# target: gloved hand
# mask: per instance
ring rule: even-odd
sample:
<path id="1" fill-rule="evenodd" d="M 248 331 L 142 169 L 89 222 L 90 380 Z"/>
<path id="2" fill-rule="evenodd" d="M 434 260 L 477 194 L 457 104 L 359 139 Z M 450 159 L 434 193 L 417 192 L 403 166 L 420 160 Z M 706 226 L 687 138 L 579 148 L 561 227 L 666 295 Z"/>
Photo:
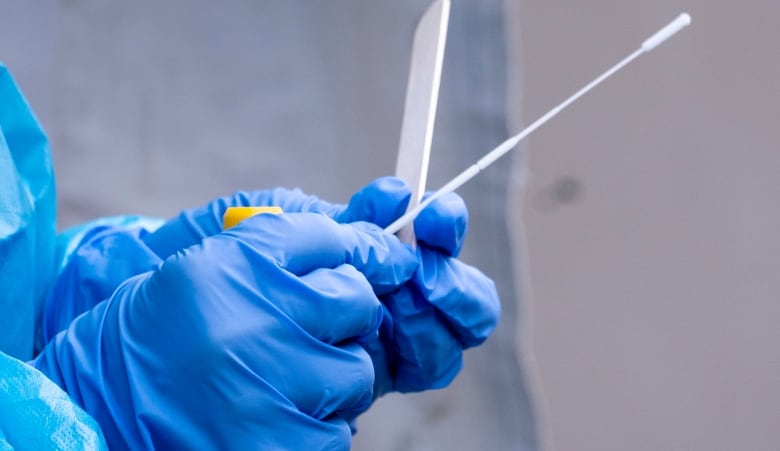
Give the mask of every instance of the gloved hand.
<path id="1" fill-rule="evenodd" d="M 462 367 L 462 350 L 483 342 L 496 326 L 500 313 L 500 305 L 493 282 L 476 269 L 457 260 L 467 231 L 468 215 L 464 201 L 454 193 L 432 202 L 415 220 L 420 270 L 405 288 L 380 296 L 387 313 L 382 323 L 380 337 L 365 338 L 360 342 L 372 356 L 376 374 L 375 398 L 391 391 L 411 392 L 447 386 Z M 280 206 L 287 212 L 323 212 L 339 222 L 366 221 L 385 227 L 405 212 L 410 195 L 408 185 L 393 176 L 376 180 L 356 193 L 347 205 L 331 204 L 297 190 L 276 189 L 264 191 L 242 192 L 215 200 L 199 208 L 184 211 L 151 234 L 123 231 L 119 229 L 106 230 L 85 242 L 67 265 L 57 283 L 47 306 L 70 305 L 76 297 L 80 306 L 94 305 L 114 290 L 128 276 L 132 268 L 147 268 L 156 264 L 157 256 L 164 258 L 221 232 L 223 211 L 230 206 Z M 122 265 L 116 262 L 131 254 L 133 260 Z M 61 328 L 69 323 L 60 318 Z M 96 267 L 101 270 L 92 277 Z M 88 278 L 89 284 L 81 283 Z"/>
<path id="2" fill-rule="evenodd" d="M 111 449 L 194 449 L 349 449 L 351 435 L 347 420 L 371 403 L 374 374 L 369 354 L 355 341 L 376 335 L 383 311 L 375 293 L 388 293 L 409 280 L 418 264 L 409 248 L 369 223 L 341 225 L 318 213 L 253 216 L 230 230 L 205 239 L 167 259 L 156 269 L 125 281 L 109 299 L 73 321 L 67 329 L 55 337 L 33 363 L 98 420 Z"/>
<path id="3" fill-rule="evenodd" d="M 373 345 L 362 342 L 372 355 L 377 373 L 375 391 L 375 398 L 391 391 L 412 392 L 445 387 L 455 378 L 462 366 L 462 351 L 485 341 L 497 325 L 500 314 L 500 303 L 494 283 L 477 269 L 457 259 L 467 232 L 468 214 L 465 204 L 457 194 L 450 193 L 433 202 L 421 212 L 414 222 L 419 266 L 412 280 L 399 289 L 380 298 L 389 311 L 392 327 L 388 321 L 383 322 L 379 336 L 382 346 L 377 346 L 375 337 Z M 383 355 L 385 364 L 379 364 Z"/>
<path id="4" fill-rule="evenodd" d="M 391 391 L 411 392 L 444 387 L 450 383 L 462 367 L 462 351 L 483 342 L 496 327 L 500 313 L 500 302 L 493 282 L 478 270 L 457 260 L 467 232 L 468 214 L 464 201 L 456 194 L 451 193 L 433 202 L 416 219 L 414 224 L 419 246 L 417 254 L 420 266 L 413 281 L 397 292 L 380 297 L 390 314 L 383 320 L 379 341 L 374 337 L 361 342 L 373 356 L 376 374 L 375 398 Z M 367 221 L 384 228 L 404 213 L 411 195 L 408 186 L 397 177 L 384 177 L 376 180 L 359 191 L 351 198 L 348 205 L 332 204 L 296 190 L 275 189 L 266 191 L 242 192 L 215 200 L 198 209 L 186 210 L 153 233 L 144 237 L 143 241 L 162 258 L 221 231 L 222 216 L 228 206 L 281 206 L 285 212 L 312 211 L 325 213 L 339 222 Z"/>

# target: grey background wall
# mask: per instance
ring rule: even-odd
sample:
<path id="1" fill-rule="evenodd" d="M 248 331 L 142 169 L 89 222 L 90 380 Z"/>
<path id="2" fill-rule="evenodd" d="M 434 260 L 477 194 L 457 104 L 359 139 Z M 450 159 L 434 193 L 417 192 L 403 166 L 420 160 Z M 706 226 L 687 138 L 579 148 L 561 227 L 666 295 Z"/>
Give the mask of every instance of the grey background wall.
<path id="1" fill-rule="evenodd" d="M 780 210 L 780 130 L 777 103 L 780 99 L 780 3 L 767 0 L 732 2 L 718 0 L 652 1 L 591 0 L 586 2 L 526 0 L 511 15 L 521 29 L 524 84 L 523 117 L 530 121 L 632 50 L 647 36 L 685 9 L 694 16 L 691 27 L 611 80 L 529 140 L 529 186 L 525 201 L 534 309 L 533 345 L 547 405 L 546 424 L 556 450 L 764 450 L 780 448 L 780 302 Z"/>

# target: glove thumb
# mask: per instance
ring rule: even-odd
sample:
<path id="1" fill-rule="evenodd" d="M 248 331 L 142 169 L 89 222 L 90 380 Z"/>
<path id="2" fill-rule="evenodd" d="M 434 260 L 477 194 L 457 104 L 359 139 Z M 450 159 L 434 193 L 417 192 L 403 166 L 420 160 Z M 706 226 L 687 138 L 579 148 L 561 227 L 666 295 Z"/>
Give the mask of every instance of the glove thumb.
<path id="1" fill-rule="evenodd" d="M 348 223 L 362 221 L 369 222 L 383 228 L 390 224 L 405 212 L 411 196 L 411 191 L 405 182 L 398 178 L 389 176 L 376 179 L 353 195 L 345 208 L 331 217 L 339 223 Z"/>

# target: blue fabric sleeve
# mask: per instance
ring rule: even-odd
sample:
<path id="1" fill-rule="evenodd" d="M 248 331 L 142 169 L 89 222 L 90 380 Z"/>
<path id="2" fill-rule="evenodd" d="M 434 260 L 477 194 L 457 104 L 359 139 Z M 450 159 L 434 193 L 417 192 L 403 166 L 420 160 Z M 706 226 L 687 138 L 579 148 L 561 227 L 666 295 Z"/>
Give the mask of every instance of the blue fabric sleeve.
<path id="1" fill-rule="evenodd" d="M 0 352 L 0 449 L 41 450 L 108 450 L 97 422 L 71 401 L 67 394 L 34 367 Z"/>

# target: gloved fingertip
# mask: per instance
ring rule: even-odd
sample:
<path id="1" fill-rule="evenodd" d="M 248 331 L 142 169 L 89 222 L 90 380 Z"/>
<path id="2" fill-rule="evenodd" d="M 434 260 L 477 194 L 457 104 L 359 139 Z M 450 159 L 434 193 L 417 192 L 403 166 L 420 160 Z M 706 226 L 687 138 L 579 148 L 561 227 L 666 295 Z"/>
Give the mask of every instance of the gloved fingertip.
<path id="1" fill-rule="evenodd" d="M 383 320 L 384 314 L 383 308 L 381 303 L 377 302 L 376 307 L 376 311 L 372 322 L 369 323 L 366 328 L 366 332 L 358 339 L 367 339 L 372 338 L 378 336 L 379 330 Z"/>
<path id="2" fill-rule="evenodd" d="M 444 388 L 448 386 L 457 377 L 463 366 L 463 360 L 462 351 L 449 355 L 448 358 L 437 361 L 435 366 L 429 368 L 425 368 L 412 365 L 400 365 L 396 376 L 397 380 L 396 386 L 396 390 L 401 393 L 411 393 Z"/>
<path id="3" fill-rule="evenodd" d="M 450 328 L 464 349 L 476 346 L 485 341 L 498 325 L 501 313 L 501 304 L 495 284 L 492 280 L 476 268 L 467 265 L 456 259 L 443 257 L 435 252 L 427 251 L 423 247 L 421 255 L 421 267 L 415 275 L 415 282 L 424 297 L 446 320 Z"/>
<path id="4" fill-rule="evenodd" d="M 373 223 L 381 227 L 386 227 L 405 212 L 411 196 L 411 192 L 408 186 L 400 179 L 388 176 L 379 178 L 370 183 L 352 196 L 348 205 L 339 218 L 339 222 L 347 222 L 364 221 Z"/>
<path id="5" fill-rule="evenodd" d="M 485 283 L 485 287 L 481 290 L 483 297 L 481 304 L 482 310 L 479 316 L 481 320 L 461 325 L 459 337 L 464 349 L 466 349 L 480 345 L 491 335 L 498 325 L 501 314 L 501 303 L 494 282 L 488 279 Z"/>
<path id="6" fill-rule="evenodd" d="M 345 207 L 343 205 L 335 204 L 323 200 L 313 195 L 309 195 L 299 188 L 290 189 L 284 188 L 277 188 L 269 190 L 263 202 L 255 205 L 265 205 L 281 207 L 285 212 L 300 212 L 323 213 L 330 217 L 335 219 Z"/>
<path id="7" fill-rule="evenodd" d="M 353 437 L 357 432 L 358 431 L 357 424 L 357 420 L 356 418 L 352 418 L 346 421 L 350 429 L 350 431 Z"/>
<path id="8" fill-rule="evenodd" d="M 418 241 L 424 242 L 429 246 L 440 250 L 449 256 L 457 257 L 461 250 L 468 228 L 468 210 L 462 198 L 455 193 L 448 193 L 437 199 L 422 211 L 415 220 L 415 231 Z"/>
<path id="9" fill-rule="evenodd" d="M 415 251 L 410 245 L 403 243 L 396 237 L 383 231 L 379 226 L 366 222 L 356 222 L 349 225 L 363 233 L 370 235 L 374 245 L 374 250 L 370 252 L 363 252 L 360 257 L 363 262 L 353 262 L 362 268 L 377 295 L 382 295 L 390 292 L 412 279 L 419 265 L 419 260 Z"/>

